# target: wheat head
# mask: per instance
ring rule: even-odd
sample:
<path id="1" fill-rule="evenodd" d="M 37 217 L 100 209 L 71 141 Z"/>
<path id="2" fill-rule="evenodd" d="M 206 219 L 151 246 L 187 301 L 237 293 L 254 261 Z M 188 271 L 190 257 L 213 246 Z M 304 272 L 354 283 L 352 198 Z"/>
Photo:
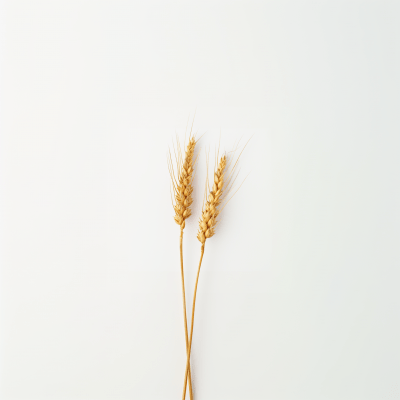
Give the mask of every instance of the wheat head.
<path id="1" fill-rule="evenodd" d="M 175 203 L 174 207 L 175 213 L 174 220 L 181 228 L 183 230 L 185 226 L 185 220 L 191 215 L 191 211 L 190 207 L 193 201 L 192 196 L 193 188 L 192 183 L 194 167 L 194 153 L 196 141 L 193 137 L 190 138 L 185 152 L 185 156 L 182 164 L 178 168 L 178 180 L 174 188 L 175 190 Z"/>
<path id="2" fill-rule="evenodd" d="M 199 222 L 199 231 L 197 237 L 199 241 L 203 244 L 205 243 L 206 239 L 212 237 L 215 232 L 215 226 L 217 222 L 216 220 L 219 213 L 220 212 L 219 207 L 221 203 L 221 197 L 223 193 L 224 187 L 224 172 L 226 165 L 226 157 L 224 154 L 221 158 L 217 169 L 214 174 L 214 180 L 213 187 L 209 194 L 208 198 L 204 207 L 203 208 L 202 215 Z"/>

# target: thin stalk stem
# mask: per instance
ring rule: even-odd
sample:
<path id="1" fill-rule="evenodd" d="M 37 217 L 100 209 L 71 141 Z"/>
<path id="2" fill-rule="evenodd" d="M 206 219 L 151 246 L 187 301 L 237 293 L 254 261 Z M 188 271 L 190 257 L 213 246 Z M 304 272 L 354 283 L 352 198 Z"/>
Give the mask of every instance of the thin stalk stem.
<path id="1" fill-rule="evenodd" d="M 183 229 L 181 229 L 180 240 L 180 253 L 181 267 L 182 289 L 183 301 L 184 321 L 185 333 L 186 351 L 188 355 L 189 344 L 187 322 L 186 305 L 185 287 L 184 278 L 183 255 Z M 193 400 L 192 384 L 191 379 L 191 375 L 190 364 L 189 366 L 189 370 L 187 380 L 188 378 L 189 384 L 189 390 L 190 400 Z M 186 390 L 186 384 L 185 386 L 185 392 Z"/>
<path id="2" fill-rule="evenodd" d="M 194 293 L 192 310 L 191 327 L 189 345 L 189 347 L 187 353 L 187 360 L 185 374 L 183 393 L 182 400 L 185 400 L 186 390 L 187 384 L 187 380 L 190 368 L 190 358 L 192 342 L 193 332 L 194 321 L 195 307 L 196 297 L 197 293 L 197 289 L 200 271 L 202 261 L 204 252 L 205 243 L 203 243 L 201 247 L 201 255 L 198 269 Z"/>

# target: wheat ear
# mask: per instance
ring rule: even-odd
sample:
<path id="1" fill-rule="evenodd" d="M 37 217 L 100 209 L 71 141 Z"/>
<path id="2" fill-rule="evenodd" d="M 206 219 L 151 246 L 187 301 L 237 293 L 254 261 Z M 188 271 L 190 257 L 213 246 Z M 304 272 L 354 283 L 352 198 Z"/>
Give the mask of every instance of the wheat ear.
<path id="1" fill-rule="evenodd" d="M 226 165 L 226 156 L 224 155 L 221 159 L 216 172 L 214 174 L 214 180 L 213 187 L 209 194 L 208 199 L 203 209 L 201 218 L 199 224 L 199 231 L 197 237 L 199 241 L 203 244 L 205 243 L 206 239 L 212 237 L 215 232 L 216 219 L 220 211 L 219 208 L 222 199 L 224 179 L 224 172 Z"/>
<path id="2" fill-rule="evenodd" d="M 195 160 L 194 157 L 194 153 L 196 142 L 194 137 L 190 137 L 188 143 L 183 161 L 181 163 L 180 152 L 178 148 L 177 167 L 178 180 L 175 179 L 172 166 L 172 160 L 170 156 L 170 171 L 175 197 L 175 202 L 174 206 L 175 214 L 174 219 L 177 224 L 180 225 L 180 255 L 181 273 L 182 289 L 183 307 L 185 334 L 186 352 L 188 352 L 189 347 L 187 321 L 185 288 L 183 258 L 183 231 L 185 227 L 185 221 L 191 214 L 190 207 L 193 201 L 191 196 L 193 191 L 192 183 Z M 193 400 L 192 384 L 191 379 L 191 372 L 189 367 L 189 372 L 187 378 L 189 382 L 189 391 L 190 399 Z"/>
<path id="3" fill-rule="evenodd" d="M 190 370 L 190 358 L 192 342 L 194 322 L 195 307 L 198 283 L 201 265 L 204 253 L 206 239 L 211 237 L 215 234 L 216 219 L 220 212 L 220 208 L 224 187 L 224 173 L 226 166 L 226 157 L 224 154 L 221 158 L 217 169 L 214 174 L 214 181 L 212 189 L 209 194 L 205 205 L 203 208 L 202 215 L 199 224 L 199 232 L 197 237 L 201 244 L 201 253 L 194 292 L 192 310 L 190 337 L 188 349 L 183 392 L 182 400 L 185 399 L 188 375 Z"/>
<path id="4" fill-rule="evenodd" d="M 182 231 L 185 227 L 185 220 L 191 215 L 191 211 L 190 207 L 193 201 L 192 196 L 193 189 L 192 182 L 194 167 L 194 151 L 196 143 L 195 139 L 192 136 L 189 140 L 186 150 L 185 157 L 182 164 L 178 168 L 178 181 L 175 188 L 175 200 L 176 202 L 174 206 L 175 214 L 175 222 L 180 226 Z"/>

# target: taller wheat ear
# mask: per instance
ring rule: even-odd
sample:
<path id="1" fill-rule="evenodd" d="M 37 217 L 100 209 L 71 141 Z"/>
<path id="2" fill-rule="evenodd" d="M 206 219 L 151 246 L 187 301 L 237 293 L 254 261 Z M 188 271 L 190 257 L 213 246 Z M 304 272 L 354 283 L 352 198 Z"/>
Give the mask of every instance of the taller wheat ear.
<path id="1" fill-rule="evenodd" d="M 185 221 L 191 214 L 190 207 L 193 201 L 191 196 L 193 191 L 192 183 L 195 160 L 194 159 L 194 153 L 196 142 L 192 136 L 189 140 L 186 150 L 183 162 L 180 157 L 180 152 L 178 152 L 177 167 L 178 180 L 176 182 L 173 172 L 171 156 L 170 159 L 170 171 L 175 197 L 175 202 L 174 206 L 175 214 L 174 220 L 180 227 L 180 253 L 181 273 L 182 287 L 183 307 L 185 333 L 186 353 L 189 348 L 186 307 L 184 273 L 183 258 L 183 233 L 185 226 Z M 190 365 L 187 379 L 189 380 L 189 391 L 190 399 L 193 400 L 191 376 Z"/>

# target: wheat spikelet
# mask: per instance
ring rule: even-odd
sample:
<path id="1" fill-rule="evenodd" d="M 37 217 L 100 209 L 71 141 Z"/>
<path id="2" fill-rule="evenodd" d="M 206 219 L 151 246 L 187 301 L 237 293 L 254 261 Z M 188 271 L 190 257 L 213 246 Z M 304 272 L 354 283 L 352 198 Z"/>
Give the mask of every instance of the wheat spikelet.
<path id="1" fill-rule="evenodd" d="M 193 201 L 192 196 L 193 188 L 192 184 L 194 165 L 194 153 L 196 142 L 193 137 L 189 139 L 183 162 L 178 168 L 178 182 L 174 185 L 175 193 L 175 203 L 174 208 L 175 212 L 174 221 L 179 225 L 183 230 L 185 226 L 185 220 L 191 215 L 191 211 L 190 207 Z"/>
<path id="2" fill-rule="evenodd" d="M 215 232 L 216 220 L 219 213 L 220 212 L 219 207 L 221 203 L 221 198 L 223 193 L 224 187 L 224 172 L 226 165 L 226 157 L 224 154 L 221 158 L 217 169 L 214 174 L 214 180 L 213 187 L 209 194 L 208 198 L 204 207 L 202 213 L 199 224 L 199 231 L 197 237 L 199 241 L 203 244 L 205 243 L 206 239 L 212 237 Z"/>

